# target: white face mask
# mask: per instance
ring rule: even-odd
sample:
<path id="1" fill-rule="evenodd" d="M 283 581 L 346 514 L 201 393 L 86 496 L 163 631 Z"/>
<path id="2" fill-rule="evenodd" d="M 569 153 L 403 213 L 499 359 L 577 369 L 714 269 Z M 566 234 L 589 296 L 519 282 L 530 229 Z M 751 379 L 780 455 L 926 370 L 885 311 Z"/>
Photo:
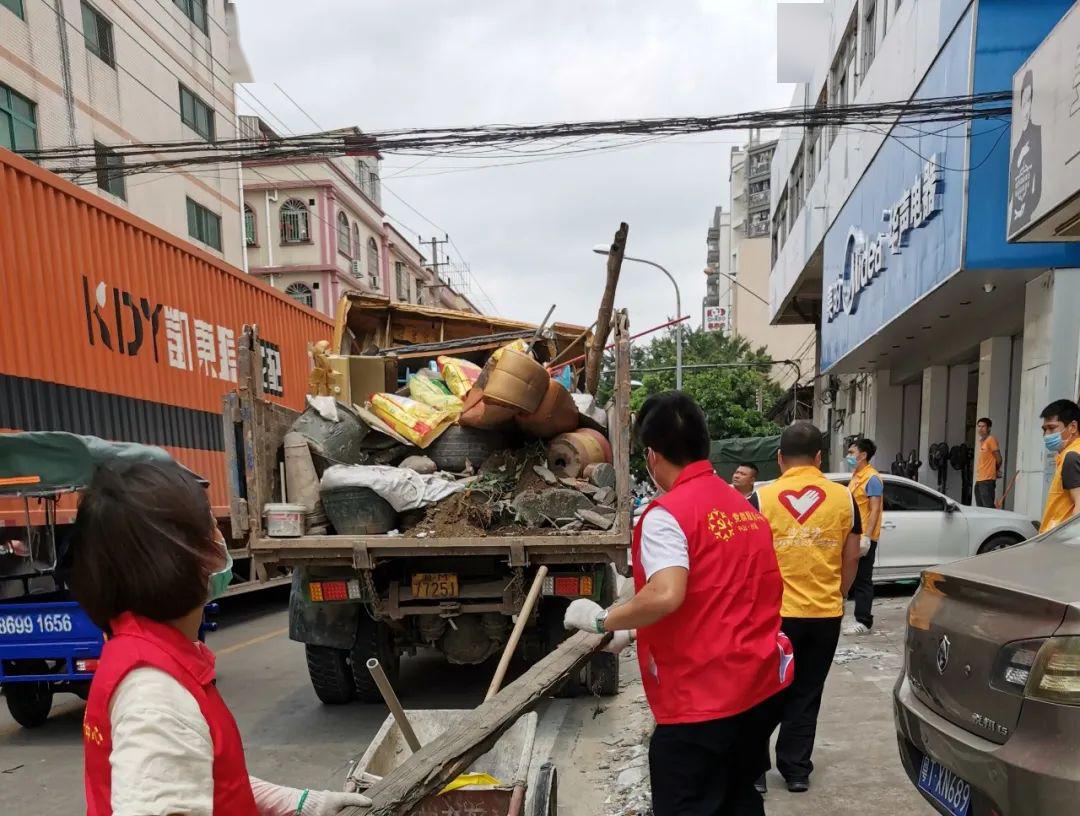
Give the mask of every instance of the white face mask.
<path id="1" fill-rule="evenodd" d="M 649 463 L 649 456 L 653 453 L 651 449 L 646 449 L 645 462 L 646 471 L 650 479 L 656 488 L 658 496 L 666 492 L 664 489 L 659 483 Z"/>

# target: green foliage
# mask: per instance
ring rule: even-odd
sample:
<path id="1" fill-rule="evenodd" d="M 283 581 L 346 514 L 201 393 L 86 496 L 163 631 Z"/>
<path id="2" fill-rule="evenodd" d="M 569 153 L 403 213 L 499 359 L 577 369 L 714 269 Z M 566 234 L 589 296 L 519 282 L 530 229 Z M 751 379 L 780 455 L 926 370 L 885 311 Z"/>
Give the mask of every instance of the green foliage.
<path id="1" fill-rule="evenodd" d="M 781 388 L 769 379 L 769 366 L 766 362 L 760 368 L 741 365 L 770 359 L 764 347 L 754 350 L 745 339 L 700 330 L 683 332 L 683 390 L 696 400 L 708 417 L 711 439 L 766 436 L 779 432 L 778 426 L 762 414 L 782 396 Z M 675 331 L 671 329 L 646 345 L 635 346 L 631 351 L 632 378 L 643 383 L 631 393 L 631 409 L 637 411 L 648 396 L 675 388 Z M 695 365 L 714 365 L 718 367 L 693 370 L 686 367 Z M 650 372 L 645 369 L 666 368 L 671 370 Z M 726 368 L 722 364 L 740 364 Z"/>

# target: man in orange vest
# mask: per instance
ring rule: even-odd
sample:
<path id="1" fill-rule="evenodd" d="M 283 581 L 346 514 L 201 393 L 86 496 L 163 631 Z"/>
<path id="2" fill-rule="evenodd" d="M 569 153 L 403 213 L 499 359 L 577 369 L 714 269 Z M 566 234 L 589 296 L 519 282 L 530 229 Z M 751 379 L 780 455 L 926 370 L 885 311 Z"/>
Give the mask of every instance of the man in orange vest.
<path id="1" fill-rule="evenodd" d="M 1072 400 L 1062 399 L 1050 403 L 1041 414 L 1045 448 L 1056 455 L 1055 472 L 1047 498 L 1039 533 L 1052 529 L 1072 517 L 1080 506 L 1080 407 Z"/>
<path id="2" fill-rule="evenodd" d="M 978 444 L 974 490 L 974 496 L 977 506 L 991 508 L 995 507 L 996 480 L 1000 477 L 1002 458 L 998 441 L 990 432 L 993 423 L 990 417 L 982 417 L 977 422 L 977 440 Z"/>
<path id="3" fill-rule="evenodd" d="M 609 650 L 628 644 L 633 630 L 638 632 L 638 657 L 644 689 L 657 724 L 648 749 L 654 816 L 736 816 L 765 816 L 761 796 L 754 789 L 754 780 L 769 767 L 768 740 L 780 717 L 783 698 L 780 692 L 791 684 L 792 648 L 779 627 L 783 586 L 767 521 L 717 475 L 708 459 L 710 444 L 706 416 L 691 398 L 679 391 L 650 396 L 637 415 L 636 436 L 645 453 L 648 472 L 660 491 L 635 526 L 632 549 L 635 596 L 607 611 L 589 599 L 577 599 L 568 606 L 563 624 L 569 629 L 616 633 Z"/>
<path id="4" fill-rule="evenodd" d="M 849 594 L 854 603 L 854 621 L 843 630 L 846 635 L 863 635 L 868 634 L 873 625 L 872 605 L 874 596 L 873 571 L 882 525 L 884 487 L 879 473 L 870 462 L 878 448 L 871 439 L 861 438 L 856 440 L 849 446 L 846 464 L 854 469 L 848 487 L 856 503 L 862 531 L 858 569 Z"/>
<path id="5" fill-rule="evenodd" d="M 795 653 L 795 680 L 787 693 L 776 748 L 777 767 L 791 792 L 800 793 L 809 790 L 813 764 L 811 758 L 824 686 L 840 636 L 844 600 L 858 569 L 861 526 L 854 500 L 846 488 L 827 479 L 820 470 L 822 455 L 822 434 L 811 422 L 798 421 L 785 428 L 781 435 L 778 456 L 781 477 L 757 490 L 757 505 L 770 524 L 784 588 L 782 609 L 783 631 L 790 637 Z M 764 779 L 758 781 L 759 792 L 764 789 Z"/>

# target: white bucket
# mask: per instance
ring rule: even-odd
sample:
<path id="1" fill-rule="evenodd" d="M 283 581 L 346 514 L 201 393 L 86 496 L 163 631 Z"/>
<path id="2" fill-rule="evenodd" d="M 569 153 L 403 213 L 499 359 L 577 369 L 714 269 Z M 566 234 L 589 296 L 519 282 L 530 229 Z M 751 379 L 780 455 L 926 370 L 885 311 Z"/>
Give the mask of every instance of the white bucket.
<path id="1" fill-rule="evenodd" d="M 279 503 L 269 503 L 264 506 L 264 513 L 267 534 L 271 537 L 298 537 L 304 535 L 304 517 L 307 510 L 303 505 Z"/>

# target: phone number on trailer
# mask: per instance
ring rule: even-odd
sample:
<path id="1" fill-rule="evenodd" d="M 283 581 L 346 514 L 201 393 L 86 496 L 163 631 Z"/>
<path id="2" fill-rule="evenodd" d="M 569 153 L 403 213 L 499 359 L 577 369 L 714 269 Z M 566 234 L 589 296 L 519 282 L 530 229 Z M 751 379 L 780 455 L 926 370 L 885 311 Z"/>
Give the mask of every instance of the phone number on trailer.
<path id="1" fill-rule="evenodd" d="M 41 633 L 69 633 L 73 631 L 73 623 L 71 615 L 66 613 L 54 613 L 50 614 L 7 616 L 0 616 L 0 635 L 25 635 Z"/>

